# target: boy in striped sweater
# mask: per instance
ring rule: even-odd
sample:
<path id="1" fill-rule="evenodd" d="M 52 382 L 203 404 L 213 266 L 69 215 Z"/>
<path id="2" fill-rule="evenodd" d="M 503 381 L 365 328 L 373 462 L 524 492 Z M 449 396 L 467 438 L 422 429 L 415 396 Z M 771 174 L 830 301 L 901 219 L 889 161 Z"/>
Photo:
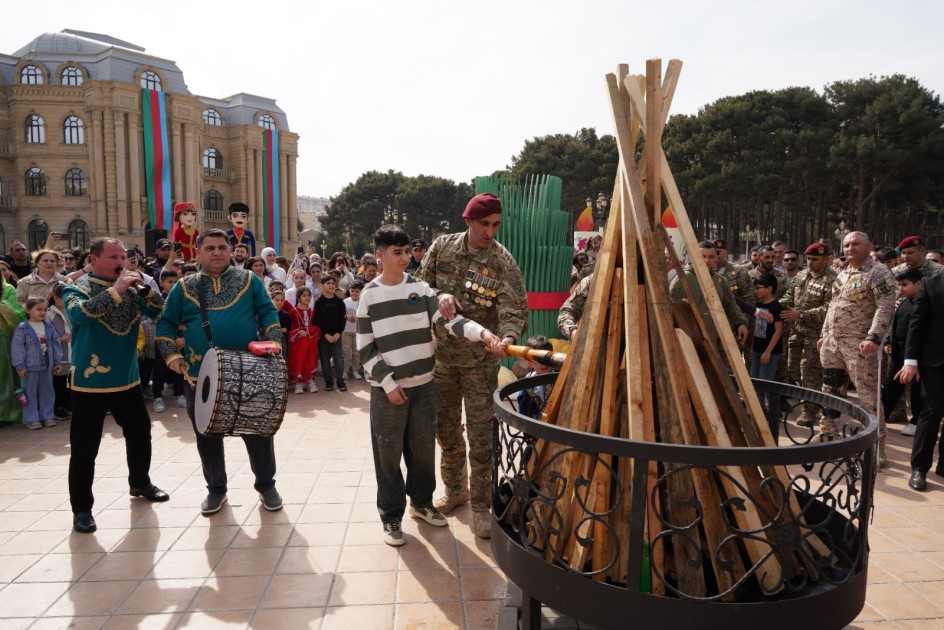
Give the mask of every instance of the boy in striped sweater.
<path id="1" fill-rule="evenodd" d="M 383 265 L 383 272 L 363 288 L 357 310 L 356 345 L 366 377 L 371 386 L 370 413 L 372 446 L 378 485 L 377 504 L 384 529 L 384 542 L 395 547 L 405 543 L 400 524 L 406 507 L 406 494 L 411 498 L 410 514 L 435 526 L 446 526 L 447 520 L 432 504 L 435 487 L 435 417 L 434 348 L 430 324 L 444 325 L 450 333 L 474 341 L 482 341 L 491 351 L 500 347 L 500 339 L 478 324 L 459 315 L 447 322 L 439 311 L 436 296 L 428 284 L 404 273 L 411 257 L 409 235 L 397 225 L 383 225 L 374 235 L 377 256 Z M 400 467 L 401 456 L 406 461 L 407 478 L 405 483 Z"/>

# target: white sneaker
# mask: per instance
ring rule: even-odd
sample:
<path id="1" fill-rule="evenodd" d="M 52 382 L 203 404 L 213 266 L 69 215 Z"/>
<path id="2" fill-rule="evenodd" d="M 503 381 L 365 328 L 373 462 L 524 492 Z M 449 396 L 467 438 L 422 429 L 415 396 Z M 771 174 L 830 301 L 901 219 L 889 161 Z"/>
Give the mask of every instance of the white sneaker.
<path id="1" fill-rule="evenodd" d="M 162 398 L 158 398 L 153 401 L 152 409 L 156 413 L 162 413 L 166 411 L 166 406 Z"/>
<path id="2" fill-rule="evenodd" d="M 914 436 L 916 432 L 916 424 L 908 423 L 901 431 L 901 435 L 908 436 Z"/>
<path id="3" fill-rule="evenodd" d="M 295 386 L 295 394 L 303 394 L 304 392 L 304 385 L 301 383 L 297 383 Z"/>
<path id="4" fill-rule="evenodd" d="M 185 408 L 187 405 L 185 395 L 175 396 L 175 405 L 178 407 Z"/>
<path id="5" fill-rule="evenodd" d="M 316 383 L 314 379 L 312 379 L 308 384 L 310 392 L 315 393 L 319 391 L 319 390 Z"/>
<path id="6" fill-rule="evenodd" d="M 361 380 L 362 376 L 361 375 L 358 371 L 354 371 L 356 372 L 353 372 L 353 379 L 356 380 Z"/>

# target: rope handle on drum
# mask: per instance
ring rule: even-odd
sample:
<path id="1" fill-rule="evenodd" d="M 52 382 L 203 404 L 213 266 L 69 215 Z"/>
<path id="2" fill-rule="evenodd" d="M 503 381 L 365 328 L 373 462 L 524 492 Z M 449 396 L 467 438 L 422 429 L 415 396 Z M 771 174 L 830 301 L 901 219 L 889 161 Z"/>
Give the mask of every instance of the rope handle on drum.
<path id="1" fill-rule="evenodd" d="M 203 329 L 208 341 L 210 347 L 214 346 L 211 335 L 210 323 L 208 318 L 208 314 L 205 290 L 203 280 L 203 275 L 202 272 L 197 282 L 198 288 L 198 297 Z"/>

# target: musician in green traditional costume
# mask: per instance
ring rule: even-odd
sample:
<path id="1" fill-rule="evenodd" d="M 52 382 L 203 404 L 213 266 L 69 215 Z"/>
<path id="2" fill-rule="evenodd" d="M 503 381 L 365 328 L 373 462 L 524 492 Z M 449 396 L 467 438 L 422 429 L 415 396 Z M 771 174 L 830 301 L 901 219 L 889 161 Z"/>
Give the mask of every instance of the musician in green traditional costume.
<path id="1" fill-rule="evenodd" d="M 261 280 L 251 270 L 230 266 L 230 244 L 223 230 L 213 229 L 200 234 L 197 239 L 197 258 L 202 267 L 202 272 L 185 277 L 172 288 L 167 298 L 165 309 L 157 323 L 157 342 L 170 370 L 198 377 L 202 360 L 210 345 L 203 328 L 199 299 L 199 283 L 203 284 L 213 342 L 216 347 L 234 350 L 245 350 L 250 342 L 264 338 L 285 347 L 277 312 Z M 221 435 L 201 435 L 193 425 L 209 494 L 201 506 L 201 512 L 208 515 L 219 511 L 226 499 L 227 485 L 223 440 Z M 275 488 L 274 478 L 276 467 L 273 438 L 254 435 L 243 435 L 252 469 L 255 474 L 255 488 L 260 495 L 264 508 L 270 511 L 281 509 L 282 500 Z M 188 416 L 194 424 L 194 390 L 189 386 L 186 391 Z M 176 347 L 175 340 L 182 325 L 184 342 L 183 353 Z"/>

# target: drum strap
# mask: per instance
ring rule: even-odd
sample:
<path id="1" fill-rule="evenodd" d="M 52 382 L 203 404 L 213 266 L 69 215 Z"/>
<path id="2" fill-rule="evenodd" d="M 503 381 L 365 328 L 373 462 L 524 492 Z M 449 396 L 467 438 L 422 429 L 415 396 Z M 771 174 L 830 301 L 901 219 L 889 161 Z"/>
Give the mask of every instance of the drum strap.
<path id="1" fill-rule="evenodd" d="M 202 327 L 208 341 L 210 348 L 214 345 L 212 341 L 210 325 L 208 314 L 205 290 L 202 274 L 201 274 L 197 281 L 198 289 L 198 297 L 202 321 Z"/>

